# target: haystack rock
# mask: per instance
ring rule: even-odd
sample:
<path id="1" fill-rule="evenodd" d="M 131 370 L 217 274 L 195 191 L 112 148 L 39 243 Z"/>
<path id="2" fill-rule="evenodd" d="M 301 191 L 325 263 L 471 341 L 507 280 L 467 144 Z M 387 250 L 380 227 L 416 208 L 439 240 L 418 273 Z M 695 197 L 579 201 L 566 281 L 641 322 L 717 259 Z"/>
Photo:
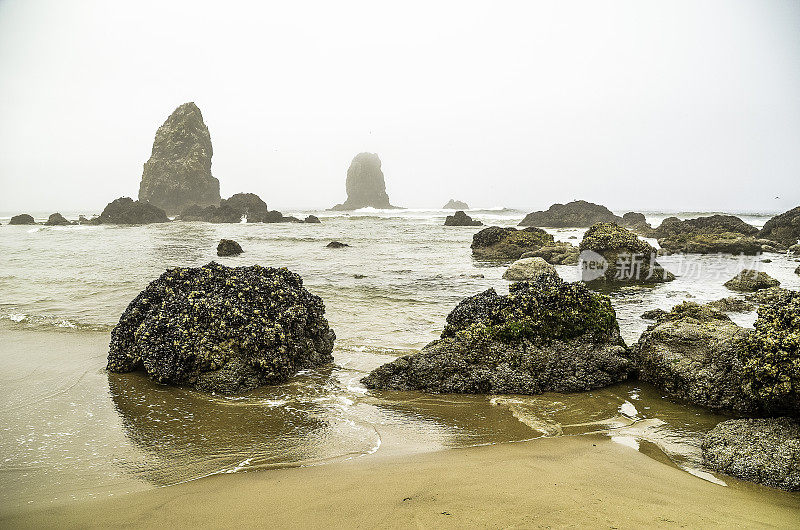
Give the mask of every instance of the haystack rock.
<path id="1" fill-rule="evenodd" d="M 345 211 L 368 207 L 382 209 L 397 208 L 390 204 L 385 185 L 384 175 L 381 169 L 381 162 L 377 154 L 364 152 L 355 156 L 347 172 L 346 185 L 347 199 L 344 203 L 336 205 L 331 209 Z"/>
<path id="2" fill-rule="evenodd" d="M 162 209 L 169 215 L 179 214 L 187 207 L 193 205 L 204 206 L 220 206 L 220 183 L 211 173 L 212 146 L 208 129 L 203 121 L 202 115 L 199 109 L 192 101 L 179 106 L 157 130 L 150 159 L 145 163 L 138 197 L 140 201 L 150 203 Z"/>

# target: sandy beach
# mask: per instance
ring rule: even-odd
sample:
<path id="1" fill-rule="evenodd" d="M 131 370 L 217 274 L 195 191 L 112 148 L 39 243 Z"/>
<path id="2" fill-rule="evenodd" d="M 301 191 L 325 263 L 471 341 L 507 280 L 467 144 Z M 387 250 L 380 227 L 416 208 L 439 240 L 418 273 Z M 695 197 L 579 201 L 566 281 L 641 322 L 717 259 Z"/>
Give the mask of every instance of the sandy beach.
<path id="1" fill-rule="evenodd" d="M 794 527 L 800 519 L 800 495 L 734 482 L 727 487 L 715 485 L 600 436 L 557 438 L 444 451 L 399 458 L 367 457 L 329 465 L 215 476 L 179 485 L 102 500 L 77 503 L 55 508 L 16 511 L 4 509 L 0 521 L 4 527 L 196 527 L 257 526 L 310 528 L 325 527 L 467 527 L 562 527 L 569 526 L 623 528 L 650 526 L 732 527 Z"/>

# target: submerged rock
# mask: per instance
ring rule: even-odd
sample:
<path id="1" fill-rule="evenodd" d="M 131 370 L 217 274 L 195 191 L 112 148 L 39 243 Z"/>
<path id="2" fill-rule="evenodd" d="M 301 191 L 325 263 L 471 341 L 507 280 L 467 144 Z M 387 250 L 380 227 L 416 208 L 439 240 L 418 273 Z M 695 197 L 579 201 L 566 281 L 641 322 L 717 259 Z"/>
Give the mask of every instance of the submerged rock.
<path id="1" fill-rule="evenodd" d="M 480 259 L 517 260 L 525 253 L 537 250 L 543 246 L 553 244 L 553 236 L 541 229 L 534 227 L 518 230 L 512 227 L 501 227 L 493 226 L 482 230 L 473 235 L 473 240 L 471 246 L 473 256 Z"/>
<path id="2" fill-rule="evenodd" d="M 657 239 L 663 254 L 686 253 L 696 253 L 700 254 L 719 253 L 754 255 L 766 251 L 774 252 L 784 250 L 781 246 L 772 241 L 756 238 L 757 229 L 735 216 L 727 215 L 715 215 L 680 221 L 677 217 L 670 217 L 664 220 L 660 226 L 653 230 L 653 234 Z"/>
<path id="3" fill-rule="evenodd" d="M 779 418 L 735 419 L 722 422 L 704 436 L 702 443 L 703 464 L 713 470 L 745 480 L 790 491 L 800 491 L 800 424 L 797 419 L 786 417 Z"/>
<path id="4" fill-rule="evenodd" d="M 469 206 L 464 202 L 452 199 L 451 199 L 441 208 L 443 209 L 464 210 L 468 210 Z"/>
<path id="5" fill-rule="evenodd" d="M 349 247 L 349 245 L 348 244 L 337 241 L 332 241 L 326 245 L 326 248 L 333 248 L 337 249 L 340 248 Z"/>
<path id="6" fill-rule="evenodd" d="M 799 206 L 774 217 L 767 221 L 762 229 L 758 232 L 758 237 L 775 241 L 787 247 L 797 245 L 800 238 L 800 206 Z"/>
<path id="7" fill-rule="evenodd" d="M 91 221 L 92 224 L 144 224 L 169 222 L 169 219 L 164 211 L 157 207 L 149 203 L 140 201 L 134 201 L 128 197 L 122 197 L 113 201 L 106 206 L 100 216 Z"/>
<path id="8" fill-rule="evenodd" d="M 237 255 L 242 253 L 243 251 L 239 243 L 233 240 L 225 239 L 221 239 L 217 247 L 217 255 L 222 257 L 227 256 L 232 256 Z"/>
<path id="9" fill-rule="evenodd" d="M 347 199 L 344 203 L 334 206 L 331 210 L 353 210 L 366 207 L 382 209 L 396 208 L 390 204 L 385 185 L 384 175 L 381 169 L 381 162 L 377 154 L 363 152 L 354 157 L 347 172 L 346 185 Z"/>
<path id="10" fill-rule="evenodd" d="M 566 283 L 554 275 L 541 275 L 535 282 L 521 282 L 510 285 L 508 296 L 500 296 L 492 289 L 465 299 L 450 313 L 440 339 L 430 343 L 418 353 L 399 358 L 374 370 L 361 381 L 370 389 L 419 390 L 438 393 L 535 394 L 545 392 L 576 392 L 604 387 L 626 379 L 632 369 L 610 300 L 606 296 L 594 293 L 580 283 Z"/>
<path id="11" fill-rule="evenodd" d="M 36 224 L 34 219 L 31 215 L 27 214 L 21 214 L 11 217 L 8 225 L 31 225 Z"/>
<path id="12" fill-rule="evenodd" d="M 49 217 L 45 224 L 45 225 L 49 226 L 53 226 L 68 225 L 73 224 L 59 213 L 52 213 Z"/>
<path id="13" fill-rule="evenodd" d="M 579 259 L 579 248 L 567 242 L 553 242 L 555 243 L 545 245 L 536 250 L 526 252 L 520 257 L 524 258 L 535 257 L 540 257 L 549 263 L 555 265 L 573 265 L 578 263 Z"/>
<path id="14" fill-rule="evenodd" d="M 157 130 L 150 159 L 145 163 L 138 196 L 140 201 L 152 203 L 171 215 L 178 214 L 191 205 L 208 206 L 218 206 L 220 202 L 220 183 L 211 173 L 211 160 L 213 153 L 209 132 L 203 120 L 200 109 L 191 102 L 180 105 Z"/>
<path id="15" fill-rule="evenodd" d="M 579 246 L 582 258 L 582 279 L 587 282 L 622 283 L 654 283 L 672 281 L 676 277 L 656 262 L 657 250 L 648 243 L 640 239 L 632 232 L 613 223 L 598 223 L 589 228 Z"/>
<path id="16" fill-rule="evenodd" d="M 723 285 L 731 290 L 743 292 L 750 292 L 773 287 L 779 286 L 781 283 L 764 272 L 751 269 L 744 269 Z"/>
<path id="17" fill-rule="evenodd" d="M 447 226 L 481 226 L 484 224 L 480 221 L 474 220 L 463 211 L 458 211 L 453 215 L 447 216 L 444 225 Z"/>
<path id="18" fill-rule="evenodd" d="M 532 257 L 530 258 L 525 258 L 515 261 L 504 273 L 502 277 L 507 280 L 514 281 L 535 281 L 540 275 L 557 275 L 554 267 L 542 258 L 538 257 Z"/>
<path id="19" fill-rule="evenodd" d="M 320 298 L 309 293 L 303 286 L 300 276 L 285 269 L 264 268 L 259 266 L 230 268 L 212 262 L 201 268 L 172 268 L 148 285 L 131 303 L 112 332 L 107 369 L 113 372 L 145 371 L 151 379 L 161 383 L 195 388 L 199 390 L 226 393 L 245 391 L 261 385 L 282 383 L 299 371 L 331 362 L 335 336 L 324 316 L 324 304 Z"/>
<path id="20" fill-rule="evenodd" d="M 743 365 L 739 354 L 745 348 L 748 332 L 735 324 L 724 314 L 712 308 L 691 302 L 684 302 L 667 313 L 651 314 L 657 322 L 649 326 L 632 349 L 632 355 L 641 380 L 651 383 L 672 398 L 694 404 L 716 409 L 727 409 L 751 413 L 759 408 L 752 396 L 743 389 Z"/>
<path id="21" fill-rule="evenodd" d="M 553 204 L 548 210 L 529 213 L 519 224 L 519 226 L 558 227 L 587 227 L 600 222 L 622 223 L 623 219 L 614 214 L 604 206 L 582 200 L 578 200 L 563 204 Z"/>

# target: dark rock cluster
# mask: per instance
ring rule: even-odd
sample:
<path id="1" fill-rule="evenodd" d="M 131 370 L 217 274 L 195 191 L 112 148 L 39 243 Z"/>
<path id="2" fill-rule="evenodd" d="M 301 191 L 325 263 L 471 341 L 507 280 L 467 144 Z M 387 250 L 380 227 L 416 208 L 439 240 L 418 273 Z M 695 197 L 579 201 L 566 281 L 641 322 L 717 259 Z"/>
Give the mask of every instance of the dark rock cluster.
<path id="1" fill-rule="evenodd" d="M 147 202 L 139 201 L 134 201 L 128 197 L 122 197 L 113 201 L 106 206 L 100 216 L 89 220 L 87 224 L 126 224 L 135 225 L 168 222 L 170 221 L 165 212 L 156 206 Z"/>
<path id="2" fill-rule="evenodd" d="M 390 204 L 385 184 L 384 175 L 381 168 L 381 162 L 377 154 L 363 152 L 354 157 L 347 172 L 346 183 L 347 198 L 345 202 L 334 206 L 331 210 L 353 210 L 366 207 L 382 209 L 396 208 Z"/>
<path id="3" fill-rule="evenodd" d="M 265 268 L 258 266 L 230 268 L 212 262 L 201 268 L 172 268 L 148 285 L 129 305 L 112 331 L 107 369 L 114 372 L 145 371 L 150 378 L 160 383 L 191 387 L 199 390 L 226 393 L 240 392 L 260 385 L 281 383 L 299 371 L 331 362 L 335 336 L 324 316 L 323 300 L 305 290 L 300 276 L 285 269 Z"/>
<path id="4" fill-rule="evenodd" d="M 447 226 L 481 226 L 484 224 L 480 221 L 474 220 L 468 215 L 463 211 L 458 211 L 454 214 L 446 217 L 444 225 Z"/>
<path id="5" fill-rule="evenodd" d="M 284 216 L 281 212 L 268 210 L 267 204 L 257 195 L 253 193 L 237 193 L 226 199 L 221 200 L 219 206 L 208 206 L 202 207 L 195 204 L 184 209 L 179 218 L 184 221 L 202 221 L 212 223 L 240 223 L 244 219 L 249 223 L 272 223 L 293 222 L 300 223 L 304 222 L 313 223 L 320 223 L 319 219 L 315 216 L 311 215 L 304 221 L 292 216 Z"/>
<path id="6" fill-rule="evenodd" d="M 553 204 L 548 210 L 529 213 L 518 225 L 522 226 L 553 227 L 588 227 L 600 222 L 623 223 L 622 219 L 604 206 L 582 200 L 578 200 L 563 204 Z"/>
<path id="7" fill-rule="evenodd" d="M 686 253 L 696 253 L 700 254 L 721 253 L 753 255 L 766 251 L 782 251 L 786 248 L 776 242 L 756 237 L 758 230 L 737 217 L 730 215 L 715 215 L 680 221 L 677 217 L 666 218 L 659 227 L 653 230 L 653 236 L 657 238 L 663 254 Z"/>
<path id="8" fill-rule="evenodd" d="M 653 283 L 671 281 L 676 277 L 657 263 L 656 258 L 657 250 L 647 242 L 639 238 L 632 232 L 614 223 L 598 223 L 589 228 L 579 246 L 581 252 L 589 251 L 602 257 L 604 269 L 582 270 L 584 281 L 596 283 L 600 282 L 612 284 L 617 283 Z"/>
<path id="9" fill-rule="evenodd" d="M 515 260 L 520 258 L 523 254 L 537 250 L 546 245 L 553 245 L 554 237 L 538 227 L 529 227 L 522 230 L 518 230 L 512 227 L 501 227 L 493 226 L 484 229 L 474 234 L 471 246 L 473 256 L 480 259 Z"/>

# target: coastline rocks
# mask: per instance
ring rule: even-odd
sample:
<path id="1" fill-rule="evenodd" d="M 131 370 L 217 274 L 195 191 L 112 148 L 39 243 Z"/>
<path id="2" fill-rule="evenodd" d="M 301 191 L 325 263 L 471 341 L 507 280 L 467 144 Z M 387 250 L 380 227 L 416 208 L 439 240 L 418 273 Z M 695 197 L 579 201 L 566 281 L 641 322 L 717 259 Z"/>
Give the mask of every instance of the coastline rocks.
<path id="1" fill-rule="evenodd" d="M 164 211 L 152 204 L 141 201 L 134 201 L 128 197 L 122 197 L 113 201 L 106 206 L 100 216 L 91 220 L 90 224 L 132 224 L 134 225 L 156 223 L 169 222 L 169 219 Z"/>
<path id="2" fill-rule="evenodd" d="M 300 276 L 285 269 L 265 268 L 258 266 L 231 268 L 212 262 L 202 267 L 170 269 L 148 285 L 130 304 L 111 333 L 107 370 L 120 373 L 142 370 L 159 383 L 191 387 L 202 391 L 226 393 L 245 391 L 261 385 L 282 383 L 299 371 L 331 362 L 335 335 L 328 325 L 322 300 L 305 289 Z"/>
<path id="3" fill-rule="evenodd" d="M 758 237 L 767 239 L 778 242 L 787 247 L 797 245 L 800 238 L 800 206 L 799 206 L 774 217 L 767 221 L 762 229 L 758 233 Z"/>
<path id="4" fill-rule="evenodd" d="M 648 283 L 666 282 L 674 280 L 675 276 L 656 262 L 656 249 L 630 231 L 613 223 L 598 223 L 589 228 L 579 246 L 583 264 L 582 271 L 583 281 L 588 282 L 625 283 L 631 282 Z"/>
<path id="5" fill-rule="evenodd" d="M 743 368 L 739 353 L 745 348 L 748 331 L 736 325 L 725 315 L 714 309 L 691 302 L 684 302 L 667 313 L 654 316 L 656 323 L 649 326 L 632 349 L 632 355 L 641 380 L 651 383 L 672 398 L 714 409 L 727 409 L 743 412 L 756 411 L 758 407 L 754 400 L 743 388 Z"/>
<path id="6" fill-rule="evenodd" d="M 446 217 L 445 221 L 444 226 L 481 226 L 484 224 L 480 221 L 474 220 L 463 211 L 457 211 L 454 215 L 450 215 Z"/>
<path id="7" fill-rule="evenodd" d="M 731 313 L 743 313 L 753 311 L 756 307 L 754 304 L 744 299 L 731 296 L 707 303 L 707 306 L 722 312 Z"/>
<path id="8" fill-rule="evenodd" d="M 363 152 L 354 157 L 347 172 L 346 185 L 347 198 L 345 202 L 334 206 L 332 210 L 348 211 L 366 207 L 381 209 L 396 208 L 390 204 L 385 185 L 384 175 L 381 169 L 381 162 L 377 154 Z"/>
<path id="9" fill-rule="evenodd" d="M 326 245 L 326 248 L 333 248 L 335 249 L 349 247 L 349 245 L 345 243 L 342 243 L 338 241 L 332 241 Z"/>
<path id="10" fill-rule="evenodd" d="M 219 209 L 229 209 L 239 214 L 239 219 L 246 218 L 247 222 L 265 222 L 269 212 L 266 203 L 257 195 L 253 193 L 237 193 L 226 199 L 221 200 Z"/>
<path id="11" fill-rule="evenodd" d="M 790 491 L 800 491 L 800 423 L 795 419 L 780 416 L 780 418 L 734 419 L 722 422 L 704 436 L 701 447 L 704 465 L 711 469 L 740 479 Z"/>
<path id="12" fill-rule="evenodd" d="M 321 223 L 320 219 L 317 216 L 313 215 L 308 215 L 303 221 L 304 223 L 317 224 Z"/>
<path id="13" fill-rule="evenodd" d="M 521 256 L 522 258 L 537 257 L 541 257 L 547 262 L 554 265 L 573 265 L 578 263 L 579 259 L 579 248 L 567 242 L 553 242 L 555 243 L 545 245 L 538 249 L 533 251 L 526 252 Z"/>
<path id="14" fill-rule="evenodd" d="M 464 210 L 468 210 L 469 206 L 464 202 L 452 199 L 451 199 L 441 208 L 443 209 Z"/>
<path id="15" fill-rule="evenodd" d="M 69 225 L 73 224 L 65 218 L 59 213 L 52 213 L 49 217 L 45 224 L 47 226 L 56 226 Z"/>
<path id="16" fill-rule="evenodd" d="M 242 253 L 243 251 L 239 243 L 233 240 L 225 239 L 221 239 L 217 247 L 217 255 L 222 257 L 227 256 L 232 256 L 237 255 Z"/>
<path id="17" fill-rule="evenodd" d="M 204 122 L 200 110 L 192 101 L 178 106 L 157 131 L 149 160 L 145 163 L 138 197 L 141 202 L 149 202 L 172 215 L 181 213 L 184 209 L 194 204 L 201 206 L 218 206 L 220 202 L 220 183 L 211 173 L 211 160 L 213 152 L 209 131 Z"/>
<path id="18" fill-rule="evenodd" d="M 513 263 L 504 273 L 502 278 L 511 281 L 535 281 L 540 275 L 557 275 L 555 268 L 540 257 L 532 257 L 518 260 Z"/>
<path id="19" fill-rule="evenodd" d="M 31 215 L 27 214 L 20 214 L 12 217 L 11 218 L 8 224 L 11 225 L 31 225 L 36 224 L 34 219 Z"/>
<path id="20" fill-rule="evenodd" d="M 632 368 L 624 343 L 620 336 L 615 314 L 608 297 L 592 292 L 581 283 L 566 283 L 554 275 L 542 275 L 536 281 L 510 284 L 508 296 L 500 296 L 492 289 L 465 299 L 450 313 L 440 339 L 432 342 L 417 353 L 399 358 L 374 370 L 361 381 L 369 389 L 416 390 L 437 393 L 536 394 L 544 392 L 578 392 L 604 387 L 626 379 Z"/>
<path id="21" fill-rule="evenodd" d="M 567 227 L 587 227 L 600 222 L 622 223 L 622 218 L 614 214 L 604 206 L 582 200 L 578 200 L 563 204 L 553 204 L 548 210 L 528 213 L 518 226 L 552 227 L 556 228 Z"/>
<path id="22" fill-rule="evenodd" d="M 775 286 L 744 294 L 745 299 L 758 305 L 771 304 L 782 299 L 786 295 L 791 292 L 787 289 Z"/>
<path id="23" fill-rule="evenodd" d="M 471 247 L 474 258 L 482 259 L 517 260 L 525 253 L 537 250 L 546 245 L 554 244 L 554 237 L 541 229 L 534 227 L 518 230 L 512 227 L 501 227 L 493 226 L 484 229 L 474 234 Z"/>
<path id="24" fill-rule="evenodd" d="M 636 233 L 644 237 L 651 237 L 653 233 L 653 227 L 648 223 L 644 214 L 636 212 L 627 212 L 622 217 L 622 225 Z"/>
<path id="25" fill-rule="evenodd" d="M 731 290 L 742 292 L 751 292 L 763 289 L 780 286 L 780 282 L 764 272 L 751 269 L 744 269 L 731 279 L 724 283 L 724 286 Z"/>
<path id="26" fill-rule="evenodd" d="M 764 251 L 775 252 L 785 250 L 781 245 L 769 240 L 756 238 L 757 229 L 735 216 L 727 215 L 715 215 L 711 216 L 695 218 L 682 221 L 676 217 L 666 218 L 659 227 L 653 230 L 652 235 L 657 238 L 662 254 L 687 253 L 696 253 L 700 254 L 719 253 L 754 255 Z"/>

